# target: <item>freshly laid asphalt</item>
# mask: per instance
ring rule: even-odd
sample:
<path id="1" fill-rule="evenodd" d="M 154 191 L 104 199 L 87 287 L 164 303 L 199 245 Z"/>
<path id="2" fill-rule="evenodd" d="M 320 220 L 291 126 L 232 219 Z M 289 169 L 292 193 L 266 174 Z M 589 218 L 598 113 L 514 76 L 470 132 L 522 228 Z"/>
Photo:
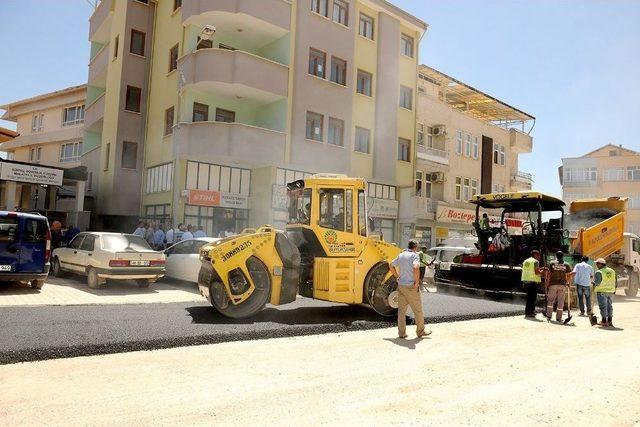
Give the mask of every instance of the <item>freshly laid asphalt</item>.
<path id="1" fill-rule="evenodd" d="M 389 327 L 395 325 L 395 318 L 382 318 L 367 307 L 341 305 L 301 298 L 294 303 L 278 307 L 269 307 L 251 319 L 234 320 L 221 317 L 207 302 L 121 305 L 96 305 L 76 306 L 0 307 L 0 364 L 59 358 L 217 343 L 223 342 L 341 332 Z M 523 304 L 498 302 L 484 299 L 433 293 L 422 293 L 427 323 L 435 323 L 524 314 Z"/>

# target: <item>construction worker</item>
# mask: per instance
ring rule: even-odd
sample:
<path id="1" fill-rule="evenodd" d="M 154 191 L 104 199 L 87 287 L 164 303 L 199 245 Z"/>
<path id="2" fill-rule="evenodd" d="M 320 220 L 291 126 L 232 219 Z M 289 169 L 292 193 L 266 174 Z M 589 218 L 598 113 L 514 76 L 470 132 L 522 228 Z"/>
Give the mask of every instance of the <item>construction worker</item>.
<path id="1" fill-rule="evenodd" d="M 421 284 L 423 283 L 425 275 L 426 269 L 428 266 L 430 262 L 429 255 L 427 255 L 427 247 L 423 246 L 418 254 L 420 262 L 420 280 Z"/>
<path id="2" fill-rule="evenodd" d="M 556 254 L 556 260 L 551 261 L 549 265 L 549 271 L 547 275 L 548 279 L 547 304 L 546 316 L 548 321 L 551 321 L 554 305 L 556 305 L 556 321 L 561 322 L 563 313 L 565 294 L 568 285 L 570 281 L 572 270 L 570 266 L 563 259 L 564 255 L 562 251 L 558 251 Z"/>
<path id="3" fill-rule="evenodd" d="M 490 229 L 490 224 L 489 219 L 487 213 L 483 213 L 482 216 L 482 217 L 479 221 L 479 226 L 481 230 L 485 231 L 489 231 Z"/>
<path id="4" fill-rule="evenodd" d="M 406 316 L 407 306 L 410 306 L 414 314 L 416 323 L 416 332 L 418 339 L 432 333 L 429 331 L 425 330 L 423 310 L 420 291 L 420 263 L 418 253 L 418 244 L 414 241 L 410 241 L 407 249 L 400 254 L 390 263 L 390 271 L 396 277 L 398 284 L 398 326 L 399 338 L 406 338 Z"/>
<path id="5" fill-rule="evenodd" d="M 595 290 L 602 319 L 600 325 L 604 327 L 613 327 L 612 318 L 613 306 L 612 308 L 613 299 L 616 289 L 616 275 L 615 271 L 606 265 L 606 260 L 602 258 L 597 258 L 596 263 L 597 270 L 595 273 L 595 279 L 594 284 L 596 285 Z"/>
<path id="6" fill-rule="evenodd" d="M 521 281 L 526 294 L 525 315 L 526 318 L 535 318 L 535 307 L 537 295 L 537 290 L 541 283 L 542 276 L 544 269 L 540 267 L 540 252 L 537 250 L 533 250 L 530 257 L 525 260 L 522 265 Z"/>

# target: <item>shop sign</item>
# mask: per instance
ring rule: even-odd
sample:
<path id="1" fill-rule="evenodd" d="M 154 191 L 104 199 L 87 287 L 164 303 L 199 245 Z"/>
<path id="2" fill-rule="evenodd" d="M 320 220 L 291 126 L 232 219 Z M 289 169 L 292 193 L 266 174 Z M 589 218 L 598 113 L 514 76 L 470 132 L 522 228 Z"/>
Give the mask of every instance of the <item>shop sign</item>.
<path id="1" fill-rule="evenodd" d="M 436 227 L 435 233 L 437 239 L 445 239 L 448 237 L 449 233 L 449 232 L 448 228 L 440 227 Z"/>
<path id="2" fill-rule="evenodd" d="M 398 218 L 398 201 L 394 200 L 374 198 L 372 197 L 368 197 L 368 217 L 373 218 L 394 219 Z"/>
<path id="3" fill-rule="evenodd" d="M 222 193 L 216 191 L 202 190 L 188 190 L 188 204 L 192 205 L 212 207 L 220 207 L 242 209 L 247 209 L 248 205 L 248 196 L 234 194 Z"/>
<path id="4" fill-rule="evenodd" d="M 0 165 L 0 179 L 4 180 L 47 185 L 61 186 L 63 183 L 63 170 L 43 167 L 39 166 L 10 163 L 6 162 L 2 162 Z"/>
<path id="5" fill-rule="evenodd" d="M 273 184 L 272 189 L 272 208 L 280 210 L 288 210 L 288 204 L 287 187 L 284 185 Z"/>
<path id="6" fill-rule="evenodd" d="M 454 223 L 463 224 L 472 224 L 475 220 L 475 211 L 466 209 L 460 209 L 442 206 L 438 205 L 436 215 L 436 220 L 440 222 Z"/>

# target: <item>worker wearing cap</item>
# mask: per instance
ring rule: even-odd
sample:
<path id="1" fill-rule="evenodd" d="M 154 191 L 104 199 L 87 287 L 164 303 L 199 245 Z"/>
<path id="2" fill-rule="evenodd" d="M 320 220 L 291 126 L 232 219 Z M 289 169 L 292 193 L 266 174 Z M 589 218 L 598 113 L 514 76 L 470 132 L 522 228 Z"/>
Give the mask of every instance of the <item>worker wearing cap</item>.
<path id="1" fill-rule="evenodd" d="M 616 290 L 616 275 L 615 271 L 606 265 L 606 260 L 602 258 L 598 258 L 596 261 L 597 272 L 596 270 L 594 284 L 596 285 L 595 290 L 602 319 L 600 325 L 604 327 L 612 327 L 613 297 Z"/>
<path id="2" fill-rule="evenodd" d="M 525 260 L 522 265 L 521 281 L 526 294 L 525 317 L 530 318 L 535 317 L 535 307 L 537 295 L 537 290 L 541 283 L 541 278 L 543 271 L 540 267 L 539 261 L 540 259 L 540 252 L 537 250 L 533 250 L 530 257 Z"/>
<path id="3" fill-rule="evenodd" d="M 549 265 L 549 271 L 547 275 L 548 281 L 546 318 L 549 322 L 552 318 L 553 308 L 556 303 L 556 319 L 559 323 L 562 321 L 565 293 L 571 277 L 572 269 L 564 260 L 564 255 L 562 251 L 558 251 L 556 254 L 556 260 L 551 261 Z"/>

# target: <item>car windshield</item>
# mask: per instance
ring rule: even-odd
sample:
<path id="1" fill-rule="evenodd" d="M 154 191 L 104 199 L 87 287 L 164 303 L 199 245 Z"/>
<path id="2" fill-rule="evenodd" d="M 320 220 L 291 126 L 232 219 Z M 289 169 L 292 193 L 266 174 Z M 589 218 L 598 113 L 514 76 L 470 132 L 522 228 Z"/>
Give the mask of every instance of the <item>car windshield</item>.
<path id="1" fill-rule="evenodd" d="M 146 240 L 139 236 L 131 235 L 105 235 L 102 237 L 103 241 L 103 245 L 104 249 L 116 251 L 129 251 L 152 250 Z"/>

